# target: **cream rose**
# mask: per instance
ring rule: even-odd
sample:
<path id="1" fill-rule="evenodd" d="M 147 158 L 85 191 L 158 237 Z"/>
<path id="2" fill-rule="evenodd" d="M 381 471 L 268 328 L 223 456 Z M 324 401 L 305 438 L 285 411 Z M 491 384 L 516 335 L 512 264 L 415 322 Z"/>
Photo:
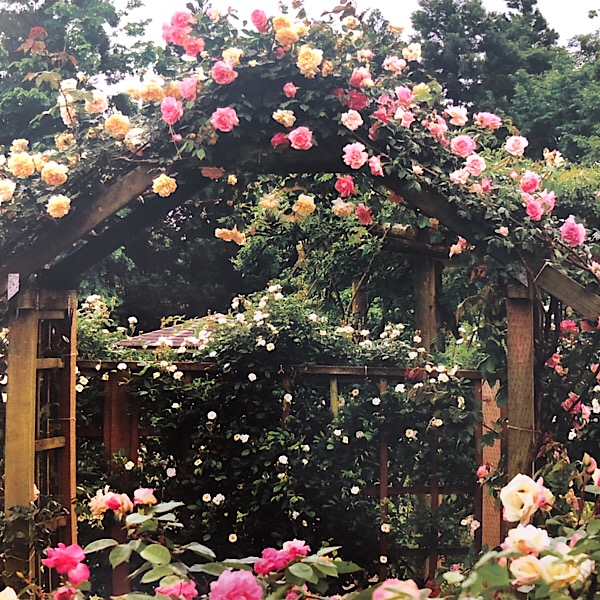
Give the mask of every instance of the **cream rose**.
<path id="1" fill-rule="evenodd" d="M 520 524 L 515 528 L 510 530 L 506 538 L 500 546 L 505 550 L 519 552 L 523 554 L 533 554 L 537 555 L 543 550 L 549 547 L 550 539 L 547 532 L 532 525 L 524 526 Z"/>
<path id="2" fill-rule="evenodd" d="M 303 218 L 309 215 L 314 212 L 316 208 L 314 198 L 310 196 L 304 194 L 300 194 L 296 202 L 292 208 L 293 211 L 297 217 Z"/>
<path id="3" fill-rule="evenodd" d="M 35 171 L 35 165 L 32 157 L 28 154 L 24 152 L 19 152 L 11 155 L 8 159 L 7 166 L 12 175 L 21 178 L 26 178 L 31 176 Z"/>
<path id="4" fill-rule="evenodd" d="M 550 491 L 544 487 L 541 480 L 537 482 L 525 475 L 521 474 L 517 474 L 500 492 L 500 497 L 504 510 L 503 514 L 506 521 L 511 522 L 519 521 L 523 525 L 527 524 L 535 512 L 542 506 L 553 503 L 553 497 Z"/>
<path id="5" fill-rule="evenodd" d="M 514 578 L 513 583 L 515 585 L 526 585 L 541 579 L 546 580 L 543 566 L 538 558 L 532 555 L 528 555 L 514 559 L 510 564 L 510 571 Z"/>
<path id="6" fill-rule="evenodd" d="M 258 206 L 265 210 L 277 210 L 279 207 L 279 199 L 275 193 L 271 193 L 269 194 L 265 194 L 259 201 Z"/>
<path id="7" fill-rule="evenodd" d="M 64 184 L 67 180 L 68 167 L 65 165 L 61 165 L 54 161 L 48 161 L 41 171 L 41 178 L 47 185 L 56 186 Z"/>
<path id="8" fill-rule="evenodd" d="M 48 201 L 46 208 L 47 213 L 51 216 L 55 218 L 61 218 L 68 214 L 70 207 L 71 200 L 63 195 L 57 195 L 51 197 Z"/>
<path id="9" fill-rule="evenodd" d="M 296 118 L 293 111 L 287 110 L 277 110 L 272 114 L 272 118 L 276 121 L 284 126 L 289 128 L 293 126 L 296 120 Z"/>
<path id="10" fill-rule="evenodd" d="M 16 183 L 9 179 L 0 179 L 0 202 L 8 201 L 12 199 L 16 188 Z"/>
<path id="11" fill-rule="evenodd" d="M 105 131 L 114 138 L 118 140 L 123 140 L 131 128 L 128 117 L 124 115 L 119 111 L 116 111 L 108 117 L 105 122 Z"/>

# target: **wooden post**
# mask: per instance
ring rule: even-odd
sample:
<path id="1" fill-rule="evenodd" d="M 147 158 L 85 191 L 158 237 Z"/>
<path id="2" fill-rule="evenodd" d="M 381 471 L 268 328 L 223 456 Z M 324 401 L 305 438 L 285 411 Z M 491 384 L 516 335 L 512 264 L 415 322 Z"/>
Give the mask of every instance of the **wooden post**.
<path id="1" fill-rule="evenodd" d="M 388 513 L 389 491 L 389 450 L 387 436 L 387 426 L 385 420 L 381 427 L 380 434 L 380 481 L 379 485 L 380 507 L 380 526 L 385 523 L 389 523 Z M 384 534 L 380 529 L 379 536 L 380 542 L 379 546 L 380 556 L 387 558 L 388 542 L 388 534 Z M 385 409 L 387 390 L 387 380 L 379 379 L 379 392 L 384 413 Z M 387 577 L 388 568 L 386 563 L 380 563 L 379 577 L 381 581 L 385 580 Z"/>
<path id="2" fill-rule="evenodd" d="M 415 327 L 420 333 L 422 340 L 420 345 L 429 351 L 434 343 L 437 333 L 436 285 L 437 276 L 436 269 L 436 261 L 430 258 L 420 257 L 412 262 L 413 272 Z M 428 231 L 419 230 L 417 239 L 421 241 L 429 241 Z"/>
<path id="3" fill-rule="evenodd" d="M 508 288 L 507 309 L 507 339 L 508 395 L 506 436 L 506 457 L 507 471 L 509 479 L 520 473 L 531 475 L 533 466 L 532 453 L 535 433 L 534 392 L 534 325 L 533 304 L 526 287 L 516 283 L 511 283 Z"/>

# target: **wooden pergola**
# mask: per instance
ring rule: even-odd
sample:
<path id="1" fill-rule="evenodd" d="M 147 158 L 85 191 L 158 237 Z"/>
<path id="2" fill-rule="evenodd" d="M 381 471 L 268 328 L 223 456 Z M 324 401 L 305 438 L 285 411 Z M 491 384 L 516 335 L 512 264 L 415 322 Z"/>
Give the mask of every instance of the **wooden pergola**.
<path id="1" fill-rule="evenodd" d="M 46 492 L 53 492 L 70 511 L 66 518 L 56 524 L 65 543 L 76 541 L 76 520 L 73 508 L 76 475 L 75 402 L 76 364 L 76 286 L 80 274 L 100 259 L 122 246 L 128 239 L 207 187 L 208 180 L 200 175 L 200 162 L 193 160 L 176 162 L 170 170 L 177 173 L 178 191 L 165 200 L 149 194 L 142 203 L 138 199 L 149 191 L 160 167 L 143 162 L 92 197 L 80 200 L 69 215 L 58 221 L 51 221 L 23 252 L 5 259 L 0 265 L 0 294 L 10 303 L 11 321 L 6 419 L 5 476 L 5 506 L 29 505 L 35 498 L 35 485 L 46 477 Z M 532 451 L 536 436 L 534 406 L 534 290 L 538 286 L 588 319 L 596 320 L 600 312 L 600 298 L 540 257 L 525 253 L 506 253 L 479 245 L 477 250 L 505 264 L 524 259 L 523 276 L 513 282 L 507 291 L 508 329 L 508 385 L 507 428 L 503 446 L 509 475 L 532 471 Z M 214 166 L 236 164 L 239 171 L 260 174 L 303 173 L 338 173 L 347 171 L 334 138 L 309 151 L 280 153 L 267 146 L 222 143 Z M 401 195 L 412 208 L 436 219 L 453 232 L 469 240 L 473 224 L 459 214 L 456 204 L 432 189 L 417 193 L 406 189 L 400 179 L 388 176 L 376 182 Z M 419 323 L 426 339 L 431 340 L 435 320 L 434 259 L 440 257 L 440 250 L 420 241 L 411 242 L 391 231 L 387 237 L 405 252 L 424 253 L 429 257 L 420 263 Z M 28 573 L 34 568 L 31 548 L 26 544 L 7 560 L 6 571 Z M 89 234 L 110 222 L 98 236 Z M 130 210 L 125 217 L 116 217 L 124 207 Z M 59 480 L 49 482 L 56 472 Z"/>

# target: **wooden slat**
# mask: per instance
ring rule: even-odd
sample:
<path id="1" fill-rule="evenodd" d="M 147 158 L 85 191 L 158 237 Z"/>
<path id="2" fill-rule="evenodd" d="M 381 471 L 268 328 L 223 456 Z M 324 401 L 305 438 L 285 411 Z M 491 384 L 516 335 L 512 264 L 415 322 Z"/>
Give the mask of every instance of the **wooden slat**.
<path id="1" fill-rule="evenodd" d="M 62 369 L 64 366 L 64 361 L 60 358 L 38 358 L 36 362 L 36 368 L 39 370 L 58 369 Z"/>
<path id="2" fill-rule="evenodd" d="M 57 516 L 46 520 L 41 523 L 48 529 L 52 531 L 65 527 L 67 524 L 67 516 Z"/>
<path id="3" fill-rule="evenodd" d="M 38 452 L 46 451 L 60 448 L 64 448 L 66 444 L 66 440 L 65 436 L 55 436 L 57 437 L 46 438 L 35 440 L 35 451 Z"/>
<path id="4" fill-rule="evenodd" d="M 428 494 L 432 493 L 430 484 L 419 484 L 421 485 L 401 486 L 388 486 L 388 496 Z M 439 485 L 438 488 L 439 495 L 460 494 L 473 494 L 474 490 L 474 486 Z M 377 496 L 379 493 L 379 486 L 365 486 L 359 494 L 367 496 Z"/>

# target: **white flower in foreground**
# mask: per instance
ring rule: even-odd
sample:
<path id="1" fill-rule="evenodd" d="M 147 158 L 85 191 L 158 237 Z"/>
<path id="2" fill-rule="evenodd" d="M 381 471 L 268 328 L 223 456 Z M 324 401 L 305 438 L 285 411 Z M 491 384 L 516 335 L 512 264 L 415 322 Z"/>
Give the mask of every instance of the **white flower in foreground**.
<path id="1" fill-rule="evenodd" d="M 211 502 L 212 498 L 210 494 L 209 493 L 205 493 L 202 497 L 203 502 L 207 502 L 205 503 Z"/>
<path id="2" fill-rule="evenodd" d="M 213 497 L 212 502 L 217 506 L 224 502 L 225 498 L 223 494 L 219 493 Z"/>
<path id="3" fill-rule="evenodd" d="M 207 415 L 207 419 L 210 420 L 215 420 L 217 417 L 217 413 L 214 411 L 210 411 Z"/>
<path id="4" fill-rule="evenodd" d="M 167 469 L 166 472 L 167 477 L 171 478 L 176 476 L 176 472 L 177 474 L 176 468 L 172 467 L 171 467 Z"/>
<path id="5" fill-rule="evenodd" d="M 289 462 L 289 460 L 287 456 L 286 455 L 282 455 L 278 457 L 278 463 L 282 464 L 283 465 L 287 465 Z"/>
<path id="6" fill-rule="evenodd" d="M 350 489 L 350 493 L 354 495 L 358 495 L 360 492 L 360 487 L 356 486 L 354 486 Z"/>
<path id="7" fill-rule="evenodd" d="M 256 381 L 257 377 L 258 376 L 254 373 L 249 373 L 248 376 L 247 375 L 249 381 L 252 382 Z"/>
<path id="8" fill-rule="evenodd" d="M 228 539 L 230 543 L 234 543 L 237 542 L 237 535 L 232 533 L 232 534 L 229 535 Z"/>

